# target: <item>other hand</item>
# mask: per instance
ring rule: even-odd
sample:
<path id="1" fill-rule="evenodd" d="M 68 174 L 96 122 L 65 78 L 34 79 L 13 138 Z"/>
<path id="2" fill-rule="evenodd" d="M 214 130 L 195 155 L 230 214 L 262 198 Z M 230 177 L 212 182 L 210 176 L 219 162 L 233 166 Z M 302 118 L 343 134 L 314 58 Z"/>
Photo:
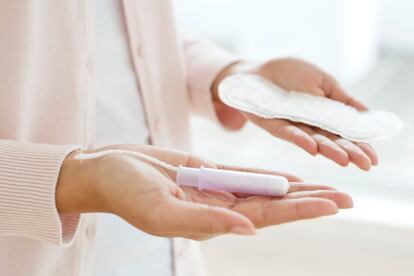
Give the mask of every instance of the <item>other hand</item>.
<path id="1" fill-rule="evenodd" d="M 232 128 L 239 128 L 243 123 L 245 118 L 274 136 L 295 144 L 309 153 L 313 155 L 320 154 L 342 166 L 346 166 L 350 163 L 353 163 L 363 170 L 369 170 L 372 165 L 378 165 L 378 160 L 377 156 L 370 144 L 364 143 L 352 142 L 333 134 L 315 127 L 282 119 L 264 119 L 250 113 L 237 111 L 233 109 L 225 107 L 217 103 L 216 108 L 220 112 L 219 116 L 222 122 Z M 219 82 L 227 76 L 237 73 L 244 73 L 255 74 L 265 78 L 288 91 L 296 91 L 329 98 L 354 107 L 362 111 L 367 109 L 364 105 L 347 94 L 333 77 L 315 66 L 302 60 L 290 58 L 283 59 L 274 59 L 262 64 L 254 64 L 241 62 L 228 67 L 218 76 L 213 87 L 213 94 L 216 102 L 220 102 L 217 96 L 217 86 Z"/>

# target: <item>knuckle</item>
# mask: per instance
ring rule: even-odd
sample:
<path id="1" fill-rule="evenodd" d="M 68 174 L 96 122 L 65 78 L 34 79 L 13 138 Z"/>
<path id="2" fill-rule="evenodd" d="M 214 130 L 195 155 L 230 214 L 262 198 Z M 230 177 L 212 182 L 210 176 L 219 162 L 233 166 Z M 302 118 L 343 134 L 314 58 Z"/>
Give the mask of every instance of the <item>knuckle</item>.
<path id="1" fill-rule="evenodd" d="M 204 213 L 202 221 L 199 226 L 199 230 L 198 228 L 200 234 L 203 233 L 210 234 L 214 233 L 213 220 L 213 211 L 212 207 L 207 205 L 205 210 Z"/>
<path id="2" fill-rule="evenodd" d="M 270 201 L 265 201 L 267 200 L 263 201 L 262 200 L 261 207 L 258 211 L 259 211 L 259 221 L 257 221 L 257 225 L 256 226 L 260 228 L 265 226 L 271 224 L 272 217 L 270 217 L 270 213 L 269 210 L 270 210 L 272 206 L 272 202 Z"/>
<path id="3" fill-rule="evenodd" d="M 299 201 L 295 201 L 294 205 L 295 209 L 295 217 L 298 219 L 303 219 L 304 217 L 302 211 L 301 205 L 300 205 Z"/>

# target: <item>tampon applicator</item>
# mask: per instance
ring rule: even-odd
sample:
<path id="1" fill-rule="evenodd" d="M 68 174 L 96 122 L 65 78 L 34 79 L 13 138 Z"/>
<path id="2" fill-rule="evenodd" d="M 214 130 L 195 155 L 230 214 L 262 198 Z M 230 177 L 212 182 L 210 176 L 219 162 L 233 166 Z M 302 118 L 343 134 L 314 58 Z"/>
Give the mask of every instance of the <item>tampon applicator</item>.
<path id="1" fill-rule="evenodd" d="M 290 185 L 288 181 L 285 177 L 273 175 L 218 169 L 207 168 L 203 167 L 199 169 L 179 166 L 177 171 L 176 178 L 176 183 L 181 186 L 187 186 L 196 187 L 201 190 L 209 190 L 224 191 L 234 193 L 240 193 L 256 195 L 271 196 L 283 196 L 287 194 Z"/>

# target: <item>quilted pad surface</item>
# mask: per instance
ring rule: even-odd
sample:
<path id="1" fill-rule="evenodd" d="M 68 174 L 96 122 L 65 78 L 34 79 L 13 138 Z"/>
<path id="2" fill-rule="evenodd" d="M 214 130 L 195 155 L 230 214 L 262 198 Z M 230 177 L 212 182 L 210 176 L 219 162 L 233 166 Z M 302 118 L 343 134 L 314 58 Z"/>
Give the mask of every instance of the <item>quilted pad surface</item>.
<path id="1" fill-rule="evenodd" d="M 268 119 L 279 118 L 302 123 L 323 129 L 352 141 L 366 142 L 391 138 L 397 134 L 402 128 L 403 124 L 399 118 L 390 112 L 370 110 L 371 111 L 361 112 L 352 107 L 331 99 L 293 91 L 286 91 L 270 82 L 256 75 L 242 74 L 237 74 L 226 78 L 219 84 L 219 97 L 226 104 L 234 108 L 247 112 L 252 113 L 260 117 Z"/>

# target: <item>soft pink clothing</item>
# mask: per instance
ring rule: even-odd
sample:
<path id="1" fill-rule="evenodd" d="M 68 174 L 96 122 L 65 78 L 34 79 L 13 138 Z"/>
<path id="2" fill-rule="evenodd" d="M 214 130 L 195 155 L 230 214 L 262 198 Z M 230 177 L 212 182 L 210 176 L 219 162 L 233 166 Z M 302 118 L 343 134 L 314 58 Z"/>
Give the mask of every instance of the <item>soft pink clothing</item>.
<path id="1" fill-rule="evenodd" d="M 1 1 L 0 6 L 0 235 L 0 266 L 2 275 L 88 275 L 91 271 L 91 249 L 94 239 L 94 215 L 83 215 L 79 226 L 79 214 L 59 216 L 55 204 L 55 188 L 61 164 L 67 154 L 80 146 L 91 147 L 94 142 L 94 49 L 93 0 L 56 1 L 52 0 L 34 1 L 24 0 L 20 1 Z M 210 87 L 213 79 L 222 68 L 234 61 L 234 58 L 208 43 L 191 40 L 181 41 L 175 26 L 171 3 L 167 0 L 123 0 L 128 30 L 131 54 L 135 68 L 139 75 L 139 86 L 142 93 L 152 140 L 155 145 L 185 149 L 189 148 L 189 110 L 214 118 L 214 110 L 210 93 Z M 176 275 L 196 275 L 188 258 L 187 243 L 178 239 L 174 246 Z"/>

